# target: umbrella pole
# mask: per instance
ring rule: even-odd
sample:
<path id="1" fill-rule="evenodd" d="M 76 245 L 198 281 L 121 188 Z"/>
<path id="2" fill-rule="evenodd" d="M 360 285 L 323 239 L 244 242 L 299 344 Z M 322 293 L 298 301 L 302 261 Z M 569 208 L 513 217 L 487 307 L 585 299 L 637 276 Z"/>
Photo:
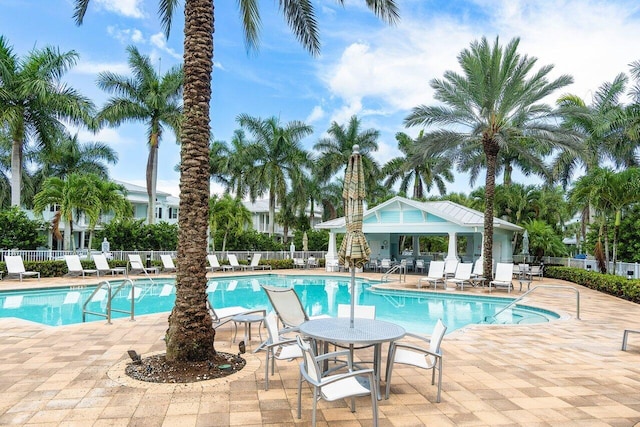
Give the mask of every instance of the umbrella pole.
<path id="1" fill-rule="evenodd" d="M 350 301 L 351 299 L 350 316 L 350 328 L 354 328 L 355 307 L 355 303 L 354 299 L 355 295 L 355 265 L 351 267 L 351 296 Z"/>

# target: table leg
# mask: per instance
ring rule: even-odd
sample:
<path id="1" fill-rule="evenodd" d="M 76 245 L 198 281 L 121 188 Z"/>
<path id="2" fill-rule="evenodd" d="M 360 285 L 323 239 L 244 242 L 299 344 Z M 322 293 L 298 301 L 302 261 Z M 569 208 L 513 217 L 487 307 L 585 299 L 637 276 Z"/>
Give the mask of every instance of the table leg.
<path id="1" fill-rule="evenodd" d="M 380 387 L 380 379 L 381 359 L 381 355 L 382 345 L 383 344 L 379 343 L 374 345 L 374 376 L 375 388 L 377 400 L 381 400 Z"/>

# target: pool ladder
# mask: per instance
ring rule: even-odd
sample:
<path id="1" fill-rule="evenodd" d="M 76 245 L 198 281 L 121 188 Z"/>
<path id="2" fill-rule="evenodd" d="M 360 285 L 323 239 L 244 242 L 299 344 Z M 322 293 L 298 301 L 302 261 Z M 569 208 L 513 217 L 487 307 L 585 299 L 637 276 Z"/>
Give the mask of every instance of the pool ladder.
<path id="1" fill-rule="evenodd" d="M 515 305 L 529 294 L 535 291 L 540 288 L 547 288 L 564 289 L 573 291 L 576 295 L 576 318 L 580 321 L 580 297 L 579 290 L 571 286 L 563 285 L 537 285 L 531 289 L 526 292 L 522 295 L 508 304 L 500 310 L 494 314 L 490 316 L 486 316 L 484 320 L 485 322 L 489 323 L 491 319 L 495 322 L 498 315 Z"/>
<path id="2" fill-rule="evenodd" d="M 389 281 L 389 276 L 394 273 L 398 272 L 399 276 L 399 282 L 406 282 L 406 268 L 404 265 L 400 264 L 396 264 L 395 266 L 391 267 L 388 271 L 384 273 L 381 279 L 384 282 Z"/>
<path id="3" fill-rule="evenodd" d="M 101 281 L 96 288 L 85 302 L 83 305 L 82 322 L 86 322 L 86 315 L 89 314 L 101 317 L 105 317 L 107 321 L 107 324 L 111 324 L 112 312 L 114 312 L 130 314 L 130 320 L 134 321 L 135 303 L 135 293 L 134 284 L 131 279 L 125 279 L 114 289 L 109 281 Z M 130 284 L 131 288 L 131 307 L 130 311 L 121 310 L 112 308 L 112 300 L 126 284 Z M 87 307 L 88 303 L 92 301 L 93 297 L 102 289 L 106 287 L 107 296 L 107 300 L 105 313 L 95 312 L 88 310 Z"/>

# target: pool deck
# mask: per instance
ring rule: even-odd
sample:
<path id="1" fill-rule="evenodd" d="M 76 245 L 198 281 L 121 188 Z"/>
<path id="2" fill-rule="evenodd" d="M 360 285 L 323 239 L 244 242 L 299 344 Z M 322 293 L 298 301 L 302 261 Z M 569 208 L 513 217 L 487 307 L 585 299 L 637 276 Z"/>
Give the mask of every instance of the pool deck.
<path id="1" fill-rule="evenodd" d="M 526 304 L 552 309 L 562 314 L 562 319 L 545 324 L 529 325 L 474 325 L 448 334 L 443 341 L 444 362 L 442 403 L 435 403 L 436 387 L 430 385 L 430 373 L 400 366 L 395 369 L 390 399 L 381 401 L 379 407 L 380 426 L 460 425 L 465 426 L 524 425 L 531 426 L 631 426 L 640 424 L 640 335 L 630 335 L 627 352 L 620 351 L 623 329 L 640 328 L 640 305 L 573 285 L 580 290 L 581 320 L 575 319 L 576 299 L 574 293 L 557 290 L 540 290 L 527 297 Z M 134 349 L 143 355 L 164 350 L 163 336 L 167 326 L 167 314 L 138 316 L 135 322 L 119 319 L 108 325 L 103 322 L 56 327 L 48 327 L 16 319 L 0 319 L 0 425 L 75 426 L 282 426 L 311 424 L 311 391 L 303 387 L 303 420 L 296 419 L 298 362 L 277 361 L 276 373 L 270 380 L 270 391 L 264 391 L 264 353 L 247 354 L 247 366 L 237 376 L 186 385 L 166 385 L 137 383 L 123 374 L 127 350 Z M 360 397 L 356 413 L 350 413 L 346 401 L 319 402 L 318 426 L 370 426 L 372 417 L 369 400 Z M 21 284 L 16 280 L 0 282 L 0 289 L 26 288 L 95 282 L 95 278 L 79 279 L 44 279 L 27 279 Z M 215 339 L 218 351 L 236 352 L 236 345 L 230 343 L 231 329 L 223 325 Z M 409 275 L 406 284 L 390 283 L 389 287 L 414 289 L 419 276 Z M 278 271 L 293 274 L 340 274 L 316 269 Z M 533 284 L 568 284 L 556 280 L 544 279 Z M 381 274 L 365 273 L 358 276 L 380 280 Z M 469 293 L 488 295 L 488 289 L 469 289 Z M 508 296 L 505 290 L 494 291 L 491 295 Z"/>

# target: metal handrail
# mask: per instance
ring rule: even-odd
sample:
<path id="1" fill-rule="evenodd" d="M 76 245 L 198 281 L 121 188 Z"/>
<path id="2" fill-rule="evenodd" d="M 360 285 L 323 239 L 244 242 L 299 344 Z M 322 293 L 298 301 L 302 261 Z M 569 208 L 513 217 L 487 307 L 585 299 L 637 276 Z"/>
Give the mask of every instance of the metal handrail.
<path id="1" fill-rule="evenodd" d="M 132 322 L 134 319 L 135 299 L 134 284 L 131 279 L 125 279 L 115 290 L 115 292 L 112 292 L 112 286 L 110 282 L 105 280 L 99 283 L 91 294 L 83 304 L 82 319 L 82 323 L 86 322 L 86 315 L 90 314 L 101 317 L 105 317 L 107 321 L 107 324 L 111 324 L 112 312 L 126 313 L 130 314 Z M 131 311 L 126 311 L 112 308 L 112 302 L 113 296 L 118 294 L 118 293 L 127 282 L 131 285 L 132 298 L 131 296 Z M 91 311 L 86 308 L 89 302 L 91 302 L 96 293 L 104 287 L 106 287 L 107 291 L 107 301 L 105 313 Z"/>
<path id="2" fill-rule="evenodd" d="M 580 297 L 579 290 L 571 286 L 563 285 L 537 285 L 516 299 L 512 301 L 500 310 L 492 315 L 485 317 L 485 322 L 492 318 L 495 320 L 497 316 L 508 309 L 516 304 L 529 294 L 540 288 L 551 288 L 573 290 L 576 294 L 576 318 L 580 321 Z"/>
<path id="3" fill-rule="evenodd" d="M 399 282 L 405 281 L 406 283 L 406 267 L 400 264 L 396 264 L 395 266 L 391 267 L 388 271 L 384 273 L 380 281 L 384 281 L 388 280 L 389 276 L 397 271 L 399 272 L 400 277 Z M 404 275 L 404 279 L 403 281 L 403 277 Z"/>

